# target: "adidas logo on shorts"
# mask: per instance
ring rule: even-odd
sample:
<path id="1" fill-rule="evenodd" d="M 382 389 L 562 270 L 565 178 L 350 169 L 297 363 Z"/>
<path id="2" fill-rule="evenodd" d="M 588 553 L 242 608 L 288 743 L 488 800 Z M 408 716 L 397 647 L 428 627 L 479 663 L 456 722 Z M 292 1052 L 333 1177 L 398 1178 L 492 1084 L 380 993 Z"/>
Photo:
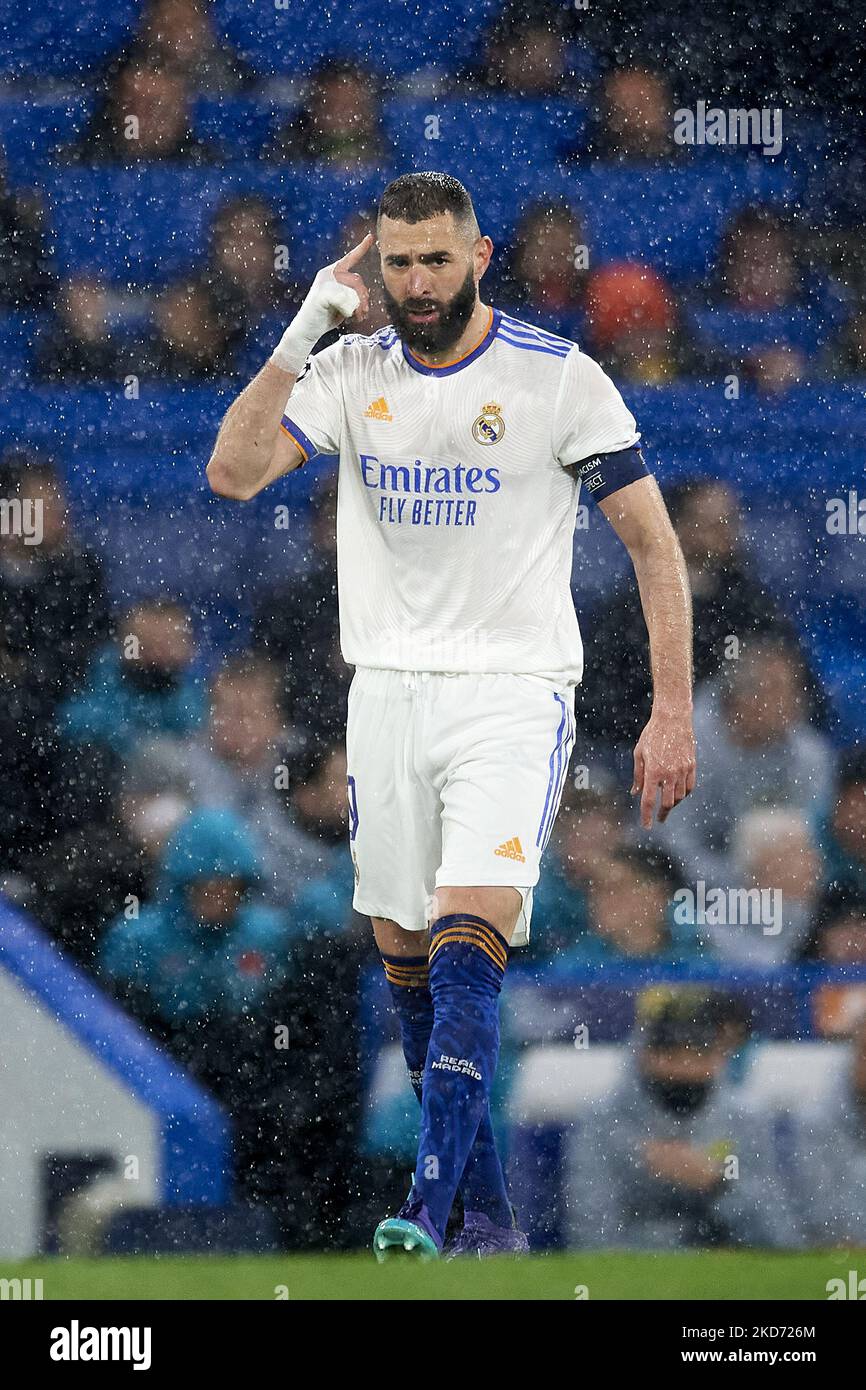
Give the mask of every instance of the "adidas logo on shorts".
<path id="1" fill-rule="evenodd" d="M 525 858 L 519 838 L 515 837 L 500 845 L 494 852 L 497 856 L 504 857 L 523 863 L 525 862 Z"/>

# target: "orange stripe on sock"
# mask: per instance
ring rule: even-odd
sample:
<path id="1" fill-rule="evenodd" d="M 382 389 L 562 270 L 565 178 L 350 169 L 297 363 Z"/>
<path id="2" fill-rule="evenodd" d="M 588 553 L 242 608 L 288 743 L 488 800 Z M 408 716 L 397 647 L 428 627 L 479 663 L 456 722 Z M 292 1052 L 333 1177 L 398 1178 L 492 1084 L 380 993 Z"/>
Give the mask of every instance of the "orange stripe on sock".
<path id="1" fill-rule="evenodd" d="M 495 953 L 482 937 L 447 930 L 438 936 L 435 943 L 431 949 L 431 962 L 438 951 L 444 945 L 454 943 L 461 943 L 470 944 L 483 951 L 503 972 L 507 964 L 507 958 L 503 952 Z"/>
<path id="2" fill-rule="evenodd" d="M 389 982 L 405 986 L 413 986 L 420 987 L 427 986 L 429 971 L 427 966 L 413 967 L 396 967 L 385 964 L 384 969 L 386 978 Z"/>
<path id="3" fill-rule="evenodd" d="M 495 929 L 488 925 L 472 919 L 467 918 L 465 919 L 459 919 L 451 924 L 443 930 L 449 930 L 455 927 L 466 927 L 485 934 L 503 948 L 505 944 Z"/>
<path id="4" fill-rule="evenodd" d="M 445 929 L 435 937 L 431 949 L 439 942 L 448 938 L 452 932 L 457 931 L 468 933 L 484 942 L 493 950 L 499 954 L 507 961 L 507 950 L 497 936 L 485 931 L 474 924 L 468 923 L 458 923 Z"/>
<path id="5" fill-rule="evenodd" d="M 491 948 L 502 955 L 504 963 L 507 963 L 507 949 L 502 941 L 492 928 L 486 928 L 475 922 L 463 919 L 450 925 L 434 938 L 434 944 L 443 939 L 447 939 L 449 933 L 455 930 L 468 931 L 486 941 Z"/>

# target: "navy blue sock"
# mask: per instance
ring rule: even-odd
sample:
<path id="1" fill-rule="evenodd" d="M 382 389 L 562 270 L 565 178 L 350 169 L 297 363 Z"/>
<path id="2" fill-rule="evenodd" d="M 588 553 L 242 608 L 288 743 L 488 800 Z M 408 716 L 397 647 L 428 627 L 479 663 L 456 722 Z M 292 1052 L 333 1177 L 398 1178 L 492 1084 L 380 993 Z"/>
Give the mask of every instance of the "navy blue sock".
<path id="1" fill-rule="evenodd" d="M 411 1084 L 420 1105 L 422 1096 L 422 1077 L 433 1026 L 434 1010 L 428 983 L 428 957 L 396 957 L 382 955 L 385 972 L 400 1027 L 403 1052 Z M 513 1220 L 503 1170 L 499 1157 L 488 1104 L 485 1108 L 459 1186 L 465 1210 L 484 1213 L 496 1225 L 511 1227 Z"/>
<path id="2" fill-rule="evenodd" d="M 453 1200 L 489 1102 L 499 1051 L 498 999 L 507 959 L 507 944 L 486 919 L 460 912 L 439 918 L 431 927 L 429 985 L 434 1011 L 434 1022 L 423 1076 L 421 1129 L 417 1164 L 413 1184 L 413 1198 L 422 1200 L 439 1235 L 443 1236 Z"/>
<path id="3" fill-rule="evenodd" d="M 514 1224 L 514 1213 L 509 1200 L 505 1176 L 497 1148 L 488 1102 L 481 1120 L 459 1185 L 465 1212 L 483 1213 L 496 1225 L 510 1229 Z"/>
<path id="4" fill-rule="evenodd" d="M 401 1033 L 402 1046 L 410 1081 L 420 1104 L 423 1072 L 433 1024 L 433 1004 L 428 985 L 428 957 L 397 957 L 383 955 L 382 959 Z"/>

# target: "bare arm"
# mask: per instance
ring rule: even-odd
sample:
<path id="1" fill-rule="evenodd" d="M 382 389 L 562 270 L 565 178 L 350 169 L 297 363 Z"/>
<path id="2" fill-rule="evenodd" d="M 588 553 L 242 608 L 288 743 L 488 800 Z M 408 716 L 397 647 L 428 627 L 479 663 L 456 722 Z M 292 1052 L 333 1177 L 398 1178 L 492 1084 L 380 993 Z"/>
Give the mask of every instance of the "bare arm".
<path id="1" fill-rule="evenodd" d="M 651 826 L 659 789 L 662 797 L 657 819 L 664 821 L 672 808 L 695 788 L 695 747 L 692 723 L 692 624 L 691 597 L 684 559 L 655 479 L 642 478 L 613 493 L 598 505 L 628 550 L 634 568 L 649 637 L 653 685 L 652 714 L 635 748 L 633 794 L 640 794 L 641 823 L 647 828 Z"/>
<path id="2" fill-rule="evenodd" d="M 222 496 L 240 500 L 249 500 L 276 479 L 297 467 L 304 461 L 305 455 L 279 425 L 297 376 L 269 361 L 233 402 L 222 422 L 206 472 L 212 490 Z"/>
<path id="3" fill-rule="evenodd" d="M 223 421 L 206 472 L 212 490 L 222 496 L 247 501 L 272 482 L 300 465 L 306 456 L 280 425 L 285 407 L 306 357 L 322 336 L 360 308 L 365 313 L 368 307 L 368 294 L 362 278 L 353 269 L 368 251 L 373 239 L 370 233 L 340 260 L 320 271 L 299 311 L 270 360 L 231 405 Z"/>

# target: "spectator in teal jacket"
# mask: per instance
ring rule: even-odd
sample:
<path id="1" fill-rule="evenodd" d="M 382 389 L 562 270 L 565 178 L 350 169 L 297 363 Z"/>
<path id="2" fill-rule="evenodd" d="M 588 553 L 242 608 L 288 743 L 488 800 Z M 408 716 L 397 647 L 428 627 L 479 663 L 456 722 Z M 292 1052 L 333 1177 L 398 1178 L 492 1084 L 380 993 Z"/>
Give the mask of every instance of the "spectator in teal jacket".
<path id="1" fill-rule="evenodd" d="M 119 918 L 107 932 L 100 956 L 100 975 L 140 1018 L 172 1027 L 201 1022 L 234 1021 L 254 1010 L 283 976 L 288 936 L 284 915 L 255 901 L 261 872 L 245 825 L 230 811 L 205 808 L 188 815 L 165 846 L 157 891 L 136 919 Z"/>
<path id="2" fill-rule="evenodd" d="M 191 673 L 194 648 L 188 616 L 181 606 L 167 599 L 144 601 L 129 611 L 119 626 L 115 643 L 104 647 L 95 658 L 83 689 L 63 705 L 60 722 L 62 731 L 73 743 L 101 743 L 123 758 L 129 754 L 139 740 L 159 734 L 182 736 L 201 725 L 205 710 L 204 682 Z"/>
<path id="3" fill-rule="evenodd" d="M 823 845 L 829 890 L 844 890 L 860 894 L 866 893 L 866 749 L 861 747 L 852 749 L 841 759 L 837 775 L 834 802 L 823 828 Z"/>
<path id="4" fill-rule="evenodd" d="M 557 957 L 554 967 L 650 965 L 698 962 L 706 957 L 693 925 L 677 925 L 672 906 L 673 896 L 682 885 L 682 874 L 675 862 L 661 852 L 639 848 L 622 848 L 603 863 L 591 882 L 587 898 L 588 928 L 571 947 Z"/>
<path id="5" fill-rule="evenodd" d="M 581 946 L 590 927 L 589 896 L 593 879 L 598 877 L 625 841 L 626 809 L 616 787 L 606 781 L 592 788 L 579 787 L 569 780 L 566 784 L 539 881 L 533 892 L 531 960 L 536 961 L 560 957 Z"/>

